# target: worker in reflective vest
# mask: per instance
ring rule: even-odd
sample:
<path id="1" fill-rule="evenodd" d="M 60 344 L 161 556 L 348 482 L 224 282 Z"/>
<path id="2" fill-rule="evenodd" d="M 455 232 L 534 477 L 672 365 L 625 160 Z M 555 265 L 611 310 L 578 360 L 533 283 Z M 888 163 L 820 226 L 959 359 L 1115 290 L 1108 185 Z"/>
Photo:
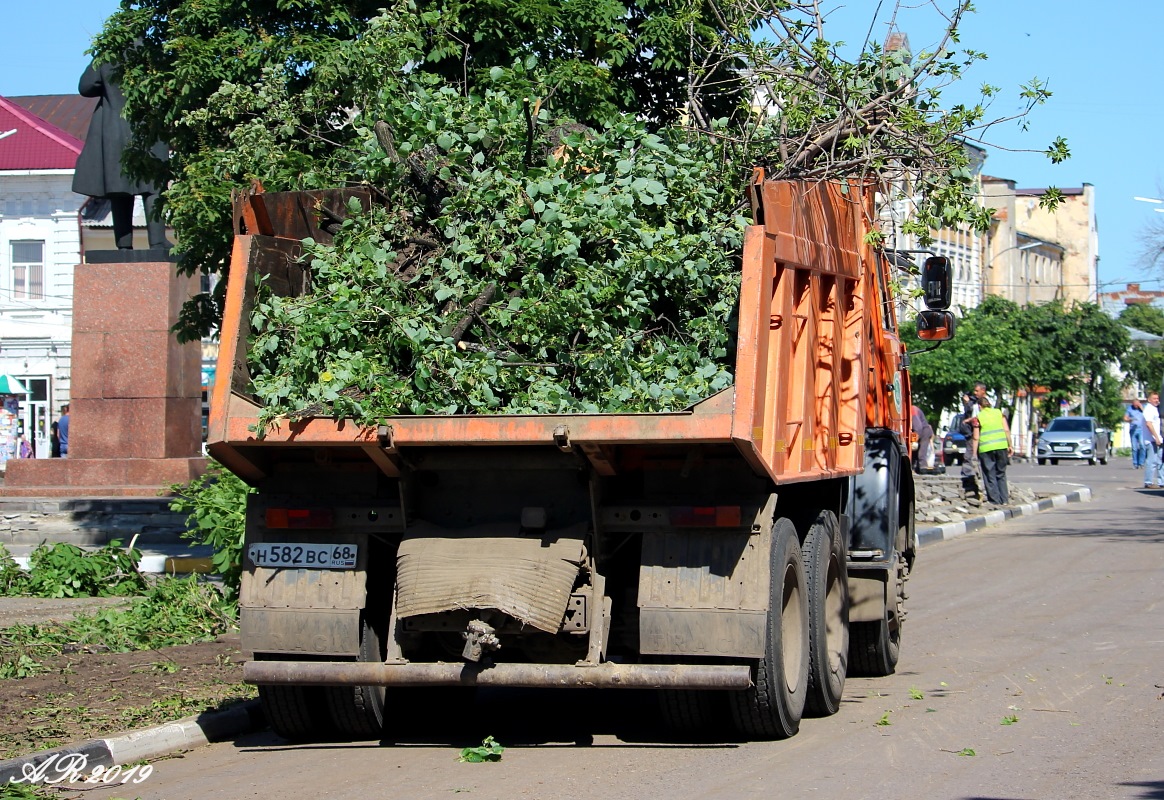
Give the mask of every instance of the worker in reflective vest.
<path id="1" fill-rule="evenodd" d="M 985 491 L 988 502 L 1003 505 L 1008 504 L 1009 500 L 1006 472 L 1008 457 L 1013 451 L 1011 446 L 1009 426 L 1001 411 L 992 407 L 988 398 L 982 397 L 979 401 L 978 424 L 975 429 L 973 442 L 982 471 Z"/>

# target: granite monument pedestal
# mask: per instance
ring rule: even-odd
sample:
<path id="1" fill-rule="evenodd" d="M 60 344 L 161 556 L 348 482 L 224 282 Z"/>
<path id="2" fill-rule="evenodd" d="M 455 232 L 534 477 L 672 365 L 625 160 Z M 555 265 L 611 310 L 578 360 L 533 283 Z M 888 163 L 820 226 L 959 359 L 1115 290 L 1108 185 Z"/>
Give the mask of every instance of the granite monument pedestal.
<path id="1" fill-rule="evenodd" d="M 74 272 L 74 289 L 69 448 L 66 459 L 10 459 L 0 497 L 52 497 L 155 496 L 172 483 L 187 482 L 205 471 L 205 460 L 201 455 L 201 350 L 198 341 L 180 345 L 171 331 L 182 305 L 197 289 L 197 277 L 179 276 L 170 261 L 127 261 L 120 263 L 84 263 Z"/>

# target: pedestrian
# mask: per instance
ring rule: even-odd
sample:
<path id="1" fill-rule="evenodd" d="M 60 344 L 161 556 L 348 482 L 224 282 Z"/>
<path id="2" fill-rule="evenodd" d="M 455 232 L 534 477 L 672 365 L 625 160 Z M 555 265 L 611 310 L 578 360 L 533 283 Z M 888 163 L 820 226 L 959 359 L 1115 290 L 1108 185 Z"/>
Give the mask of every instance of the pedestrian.
<path id="1" fill-rule="evenodd" d="M 976 497 L 979 493 L 979 488 L 977 484 L 978 466 L 977 455 L 973 445 L 974 438 L 977 434 L 978 425 L 979 401 L 986 398 L 986 385 L 981 382 L 976 382 L 973 390 L 962 395 L 963 411 L 962 431 L 966 438 L 967 451 L 962 463 L 960 474 L 965 492 L 972 492 Z"/>
<path id="2" fill-rule="evenodd" d="M 979 397 L 978 425 L 975 429 L 973 442 L 981 468 L 987 501 L 999 505 L 1008 505 L 1009 496 L 1006 472 L 1009 456 L 1013 453 L 1008 422 L 1003 414 L 997 409 L 993 408 L 989 398 Z"/>
<path id="3" fill-rule="evenodd" d="M 53 420 L 50 426 L 50 458 L 59 458 L 61 454 L 60 451 L 60 444 L 58 432 L 59 424 L 57 420 Z"/>
<path id="4" fill-rule="evenodd" d="M 1138 397 L 1133 399 L 1124 416 L 1124 421 L 1129 423 L 1129 427 L 1132 463 L 1133 469 L 1139 469 L 1144 466 L 1148 445 L 1148 436 L 1145 426 L 1145 422 L 1143 401 Z"/>
<path id="5" fill-rule="evenodd" d="M 917 468 L 919 472 L 923 470 L 932 470 L 934 465 L 933 446 L 934 431 L 920 408 L 914 404 L 911 408 L 911 428 L 918 436 Z"/>
<path id="6" fill-rule="evenodd" d="M 1161 474 L 1161 447 L 1164 441 L 1161 436 L 1161 421 L 1158 407 L 1159 403 L 1159 392 L 1151 392 L 1148 397 L 1148 402 L 1143 409 L 1145 424 L 1148 435 L 1148 449 L 1145 462 L 1144 488 L 1164 488 L 1164 474 Z"/>
<path id="7" fill-rule="evenodd" d="M 69 414 L 70 408 L 70 404 L 64 404 L 61 409 L 61 416 L 58 421 L 57 430 L 61 458 L 67 457 L 69 440 L 69 424 L 70 418 Z"/>
<path id="8" fill-rule="evenodd" d="M 23 433 L 21 433 L 18 438 L 17 453 L 17 458 L 26 459 L 34 457 L 35 453 L 31 444 Z"/>

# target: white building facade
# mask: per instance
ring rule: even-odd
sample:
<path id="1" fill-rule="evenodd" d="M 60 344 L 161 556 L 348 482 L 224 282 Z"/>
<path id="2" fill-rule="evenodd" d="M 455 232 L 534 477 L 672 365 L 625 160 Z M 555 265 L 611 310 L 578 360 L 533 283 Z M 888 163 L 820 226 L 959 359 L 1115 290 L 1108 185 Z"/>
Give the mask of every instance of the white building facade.
<path id="1" fill-rule="evenodd" d="M 71 191 L 75 160 L 81 148 L 81 141 L 6 98 L 0 97 L 0 373 L 16 377 L 29 391 L 28 395 L 7 398 L 6 408 L 16 411 L 18 429 L 33 447 L 36 457 L 50 457 L 50 429 L 70 395 L 73 283 L 73 268 L 81 260 L 82 244 L 79 210 L 86 198 Z"/>

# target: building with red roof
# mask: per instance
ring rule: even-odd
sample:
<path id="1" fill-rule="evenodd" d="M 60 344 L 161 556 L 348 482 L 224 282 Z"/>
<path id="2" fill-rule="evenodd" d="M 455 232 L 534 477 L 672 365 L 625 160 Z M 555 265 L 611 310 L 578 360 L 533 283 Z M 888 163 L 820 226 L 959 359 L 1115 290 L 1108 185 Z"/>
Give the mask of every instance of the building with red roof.
<path id="1" fill-rule="evenodd" d="M 33 114 L 6 98 L 0 96 L 0 172 L 27 170 L 61 169 L 72 171 L 83 144 L 83 140 L 66 132 Z"/>
<path id="2" fill-rule="evenodd" d="M 71 112 L 77 123 L 70 132 L 10 98 L 0 97 L 0 374 L 16 375 L 30 394 L 18 397 L 17 430 L 26 434 L 38 457 L 48 457 L 50 424 L 69 395 L 73 268 L 81 260 L 82 242 L 80 211 L 87 198 L 71 191 L 75 163 L 83 145 L 80 108 Z M 13 431 L 0 423 L 0 468 L 12 448 Z"/>

